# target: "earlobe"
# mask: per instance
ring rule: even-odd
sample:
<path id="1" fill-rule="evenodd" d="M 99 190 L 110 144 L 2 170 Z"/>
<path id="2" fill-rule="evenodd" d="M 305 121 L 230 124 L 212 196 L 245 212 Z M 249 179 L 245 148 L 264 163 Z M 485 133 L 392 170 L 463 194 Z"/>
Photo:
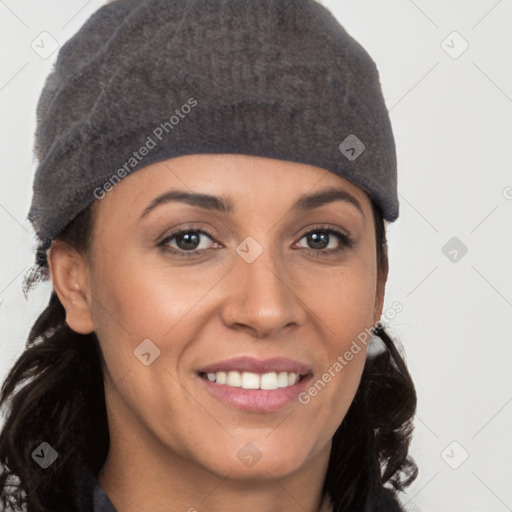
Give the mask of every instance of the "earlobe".
<path id="1" fill-rule="evenodd" d="M 94 331 L 94 325 L 92 320 L 91 307 L 92 302 L 89 287 L 88 270 L 82 256 L 74 249 L 64 242 L 57 240 L 53 240 L 48 255 L 48 260 L 52 282 L 57 295 L 66 312 L 66 322 L 73 331 L 82 334 L 88 334 Z"/>

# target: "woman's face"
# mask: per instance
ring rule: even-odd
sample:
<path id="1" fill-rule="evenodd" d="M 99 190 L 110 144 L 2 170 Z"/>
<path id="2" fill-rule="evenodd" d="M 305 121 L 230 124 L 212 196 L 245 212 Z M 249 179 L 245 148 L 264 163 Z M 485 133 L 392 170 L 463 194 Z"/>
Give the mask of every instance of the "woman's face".
<path id="1" fill-rule="evenodd" d="M 90 259 L 85 261 L 81 284 L 87 291 L 87 312 L 67 308 L 67 322 L 79 332 L 96 331 L 105 361 L 105 388 L 111 435 L 111 455 L 138 462 L 173 466 L 179 460 L 182 467 L 240 479 L 289 475 L 329 456 L 331 438 L 342 421 L 354 397 L 365 362 L 366 346 L 358 341 L 360 349 L 350 360 L 344 356 L 365 329 L 374 326 L 381 316 L 385 277 L 378 287 L 374 224 L 369 197 L 357 186 L 322 169 L 306 165 L 243 155 L 187 155 L 149 166 L 126 177 L 95 204 L 95 220 Z M 336 200 L 308 198 L 329 188 L 340 191 Z"/>

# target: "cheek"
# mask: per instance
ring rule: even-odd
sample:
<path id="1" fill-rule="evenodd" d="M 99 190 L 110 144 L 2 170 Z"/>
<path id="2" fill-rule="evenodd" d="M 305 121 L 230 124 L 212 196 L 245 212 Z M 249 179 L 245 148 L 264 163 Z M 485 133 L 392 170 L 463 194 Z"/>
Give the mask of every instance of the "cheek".
<path id="1" fill-rule="evenodd" d="M 317 315 L 319 322 L 324 324 L 330 351 L 341 350 L 368 327 L 373 327 L 374 319 L 373 317 L 376 297 L 376 269 L 370 256 L 366 258 L 355 258 L 351 264 L 332 271 L 322 277 L 318 276 L 308 287 L 304 294 L 307 298 L 306 303 Z"/>
<path id="2" fill-rule="evenodd" d="M 311 383 L 301 401 L 305 407 L 311 408 L 311 416 L 321 419 L 327 425 L 324 442 L 334 434 L 349 409 L 357 390 L 365 363 L 370 330 L 373 326 L 373 317 L 376 288 L 376 268 L 371 253 L 368 258 L 360 258 L 353 264 L 342 269 L 338 269 L 320 283 L 316 281 L 316 286 L 311 286 L 307 294 L 309 307 L 314 311 L 318 328 L 323 334 L 323 346 L 318 349 L 325 352 L 324 367 Z"/>
<path id="3" fill-rule="evenodd" d="M 142 264 L 140 258 L 126 256 L 128 252 L 119 251 L 116 255 L 110 254 L 108 260 L 98 268 L 91 281 L 91 290 L 94 296 L 92 310 L 96 334 L 102 343 L 102 347 L 107 363 L 111 370 L 121 374 L 139 363 L 134 357 L 134 351 L 144 340 L 149 339 L 162 351 L 171 348 L 176 357 L 172 358 L 174 363 L 178 363 L 178 357 L 200 327 L 199 323 L 189 321 L 205 302 L 205 298 L 219 279 L 218 273 L 213 272 L 203 273 L 199 276 L 192 270 L 148 263 Z"/>

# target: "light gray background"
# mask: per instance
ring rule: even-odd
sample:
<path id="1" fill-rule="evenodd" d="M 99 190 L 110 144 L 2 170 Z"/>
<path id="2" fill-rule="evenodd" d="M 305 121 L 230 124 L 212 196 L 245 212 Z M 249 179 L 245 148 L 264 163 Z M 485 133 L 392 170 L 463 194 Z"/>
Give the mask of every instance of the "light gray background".
<path id="1" fill-rule="evenodd" d="M 391 267 L 385 309 L 398 300 L 404 308 L 390 323 L 391 330 L 403 343 L 406 359 L 417 386 L 419 402 L 411 453 L 421 469 L 418 477 L 403 499 L 409 511 L 462 511 L 497 512 L 512 510 L 511 462 L 512 378 L 512 273 L 509 266 L 512 260 L 512 0 L 479 0 L 323 0 L 348 31 L 367 49 L 377 64 L 396 139 L 399 170 L 400 218 L 388 228 Z M 51 289 L 44 285 L 25 299 L 21 290 L 22 277 L 32 263 L 34 239 L 27 217 L 34 169 L 32 146 L 37 98 L 57 53 L 48 56 L 53 39 L 61 46 L 104 1 L 98 0 L 0 0 L 0 233 L 2 244 L 0 275 L 0 380 L 23 349 L 29 328 L 46 303 Z"/>

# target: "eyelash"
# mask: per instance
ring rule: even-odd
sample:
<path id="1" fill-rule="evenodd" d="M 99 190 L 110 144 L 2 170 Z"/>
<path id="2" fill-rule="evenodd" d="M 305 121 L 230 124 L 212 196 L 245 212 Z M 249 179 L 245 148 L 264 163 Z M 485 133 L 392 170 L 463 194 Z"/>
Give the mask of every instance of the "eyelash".
<path id="1" fill-rule="evenodd" d="M 340 248 L 332 249 L 303 249 L 315 256 L 327 256 L 332 255 L 353 247 L 353 241 L 349 236 L 342 232 L 325 225 L 317 226 L 303 234 L 299 240 L 312 233 L 316 233 L 320 232 L 324 233 L 333 234 L 338 237 L 341 242 Z M 190 226 L 177 229 L 157 244 L 160 249 L 166 253 L 181 257 L 190 257 L 193 255 L 200 255 L 202 251 L 207 251 L 212 249 L 190 250 L 192 251 L 177 250 L 166 245 L 178 235 L 192 232 L 199 233 L 208 237 L 218 243 L 212 235 L 206 231 Z"/>

